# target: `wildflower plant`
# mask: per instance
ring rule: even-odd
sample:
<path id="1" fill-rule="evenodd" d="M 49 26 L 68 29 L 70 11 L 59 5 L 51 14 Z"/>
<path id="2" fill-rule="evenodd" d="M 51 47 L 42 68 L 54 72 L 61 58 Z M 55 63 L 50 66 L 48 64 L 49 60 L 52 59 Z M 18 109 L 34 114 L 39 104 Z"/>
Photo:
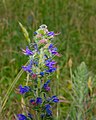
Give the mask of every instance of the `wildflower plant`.
<path id="1" fill-rule="evenodd" d="M 27 74 L 26 84 L 25 86 L 21 85 L 19 87 L 19 93 L 21 94 L 22 98 L 22 106 L 23 108 L 22 113 L 18 114 L 17 117 L 18 120 L 42 120 L 53 119 L 53 117 L 52 106 L 53 106 L 59 102 L 59 100 L 57 96 L 55 95 L 51 95 L 50 92 L 51 91 L 50 84 L 51 83 L 50 76 L 52 73 L 56 71 L 57 67 L 57 63 L 54 59 L 56 55 L 57 56 L 59 57 L 60 55 L 57 51 L 57 49 L 52 42 L 53 42 L 55 36 L 59 34 L 56 34 L 52 31 L 48 31 L 46 24 L 45 26 L 44 24 L 39 27 L 39 29 L 34 32 L 34 36 L 33 38 L 34 42 L 32 44 L 27 31 L 20 22 L 20 25 L 24 34 L 25 37 L 29 44 L 25 49 L 22 49 L 22 53 L 28 58 L 28 64 L 24 66 L 22 66 L 22 68 Z"/>

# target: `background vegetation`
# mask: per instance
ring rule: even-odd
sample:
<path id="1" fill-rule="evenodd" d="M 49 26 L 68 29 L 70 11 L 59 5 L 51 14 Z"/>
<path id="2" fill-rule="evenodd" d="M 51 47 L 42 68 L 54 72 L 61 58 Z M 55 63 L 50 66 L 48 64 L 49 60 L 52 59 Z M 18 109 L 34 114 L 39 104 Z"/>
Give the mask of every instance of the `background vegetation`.
<path id="1" fill-rule="evenodd" d="M 28 31 L 30 35 L 31 40 L 34 32 L 43 23 L 47 25 L 49 30 L 53 30 L 56 32 L 61 32 L 61 33 L 55 41 L 54 41 L 59 51 L 62 55 L 62 57 L 57 59 L 59 66 L 60 70 L 58 74 L 59 76 L 54 75 L 53 81 L 53 85 L 58 77 L 59 81 L 59 87 L 57 88 L 59 93 L 58 96 L 62 99 L 63 102 L 59 104 L 60 108 L 59 111 L 60 117 L 62 120 L 66 118 L 67 120 L 66 116 L 70 113 L 68 113 L 70 106 L 71 99 L 69 94 L 71 90 L 70 73 L 70 66 L 68 61 L 71 57 L 72 67 L 72 71 L 74 71 L 79 64 L 84 60 L 87 65 L 89 70 L 93 72 L 95 75 L 96 69 L 96 15 L 96 0 L 14 0 L 0 0 L 0 97 L 1 103 L 4 96 L 12 82 L 20 70 L 22 65 L 26 64 L 26 57 L 23 56 L 21 52 L 21 48 L 24 48 L 26 45 L 26 41 L 22 33 L 19 25 L 18 22 L 19 21 L 25 26 Z M 9 119 L 7 120 L 11 120 L 14 114 L 16 114 L 21 111 L 20 110 L 20 96 L 16 93 L 16 89 L 20 83 L 24 84 L 24 80 L 25 74 L 23 74 L 16 84 L 3 110 L 4 120 Z M 89 120 L 95 120 L 96 118 L 89 117 Z M 68 88 L 69 92 L 65 92 L 64 88 Z M 74 116 L 72 120 L 75 120 Z M 71 118 L 68 118 L 68 120 L 71 120 Z M 92 114 L 88 116 L 93 116 Z M 55 90 L 56 92 L 56 88 L 54 88 Z M 88 119 L 87 117 L 86 120 Z"/>

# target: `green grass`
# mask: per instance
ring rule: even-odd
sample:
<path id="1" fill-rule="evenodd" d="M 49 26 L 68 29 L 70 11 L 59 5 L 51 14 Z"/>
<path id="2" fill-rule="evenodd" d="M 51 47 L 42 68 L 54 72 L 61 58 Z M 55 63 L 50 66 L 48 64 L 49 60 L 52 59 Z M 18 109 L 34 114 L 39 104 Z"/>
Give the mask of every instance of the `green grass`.
<path id="1" fill-rule="evenodd" d="M 86 63 L 90 71 L 92 71 L 95 75 L 96 69 L 96 35 L 96 1 L 94 0 L 14 0 L 1 0 L 0 3 L 0 95 L 1 99 L 0 100 L 2 100 L 5 94 L 16 76 L 20 70 L 22 65 L 26 64 L 26 57 L 23 56 L 21 52 L 21 48 L 24 48 L 27 44 L 19 26 L 18 21 L 20 21 L 27 29 L 29 33 L 31 39 L 32 41 L 33 32 L 43 23 L 47 25 L 49 30 L 53 30 L 56 32 L 61 32 L 61 34 L 57 37 L 55 42 L 57 47 L 58 47 L 59 51 L 62 55 L 63 56 L 59 59 L 57 58 L 58 63 L 60 67 L 59 86 L 59 96 L 63 96 L 67 99 L 64 100 L 70 100 L 70 96 L 64 91 L 64 87 L 66 87 L 68 83 L 67 84 L 67 80 L 70 80 L 70 74 L 69 76 L 70 71 L 68 66 L 68 62 L 69 58 L 71 58 L 73 63 L 73 71 L 83 60 Z M 19 104 L 20 96 L 15 92 L 17 87 L 20 83 L 24 84 L 24 79 L 25 75 L 24 73 L 20 79 L 19 79 L 10 96 L 3 111 L 3 115 L 5 115 L 5 119 L 11 120 L 14 113 L 16 113 L 20 112 L 20 108 Z M 67 112 L 68 112 L 70 104 L 65 102 L 61 104 L 60 105 L 60 119 L 64 120 Z M 54 74 L 54 79 L 56 79 L 56 77 Z"/>

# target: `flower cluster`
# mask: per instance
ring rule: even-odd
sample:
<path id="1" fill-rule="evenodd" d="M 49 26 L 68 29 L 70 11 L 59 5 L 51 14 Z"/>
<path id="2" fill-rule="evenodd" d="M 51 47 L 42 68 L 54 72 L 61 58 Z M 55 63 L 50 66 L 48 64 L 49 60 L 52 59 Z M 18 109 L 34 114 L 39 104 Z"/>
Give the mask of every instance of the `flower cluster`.
<path id="1" fill-rule="evenodd" d="M 34 32 L 34 35 L 33 40 L 34 38 L 34 43 L 30 43 L 29 46 L 26 47 L 26 49 L 22 49 L 23 54 L 27 56 L 28 58 L 28 63 L 26 66 L 22 66 L 22 69 L 26 72 L 29 77 L 27 80 L 32 82 L 27 82 L 29 83 L 25 86 L 20 85 L 19 88 L 19 93 L 23 95 L 21 96 L 24 97 L 24 100 L 25 98 L 29 107 L 30 105 L 29 110 L 27 107 L 27 114 L 25 111 L 25 114 L 18 114 L 17 116 L 18 120 L 33 120 L 37 117 L 35 116 L 39 116 L 41 120 L 47 120 L 47 118 L 49 119 L 53 117 L 52 109 L 52 105 L 58 103 L 59 101 L 59 99 L 55 95 L 50 97 L 50 93 L 49 91 L 51 90 L 50 85 L 51 80 L 47 79 L 46 81 L 46 78 L 49 78 L 51 73 L 55 72 L 57 68 L 57 62 L 53 59 L 55 56 L 59 56 L 61 55 L 57 52 L 57 48 L 53 45 L 52 41 L 53 41 L 56 34 L 52 31 L 48 31 L 47 26 L 42 24 L 38 30 Z M 34 115 L 32 115 L 32 111 L 35 111 Z M 30 109 L 31 107 L 31 111 Z"/>

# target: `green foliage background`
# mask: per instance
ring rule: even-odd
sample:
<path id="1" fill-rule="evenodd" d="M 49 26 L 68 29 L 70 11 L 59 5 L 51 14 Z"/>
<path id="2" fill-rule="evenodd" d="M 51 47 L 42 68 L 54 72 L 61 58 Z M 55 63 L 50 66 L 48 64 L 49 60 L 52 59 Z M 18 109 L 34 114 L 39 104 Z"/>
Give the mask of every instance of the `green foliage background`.
<path id="1" fill-rule="evenodd" d="M 49 30 L 53 30 L 56 32 L 61 32 L 61 33 L 55 41 L 54 41 L 59 51 L 62 55 L 62 57 L 57 59 L 60 68 L 59 83 L 59 96 L 63 96 L 64 98 L 68 97 L 67 93 L 64 91 L 64 87 L 69 86 L 67 82 L 70 78 L 68 63 L 68 61 L 71 57 L 73 64 L 73 71 L 83 60 L 86 63 L 90 71 L 96 72 L 96 17 L 96 0 L 14 0 L 0 0 L 0 100 L 2 100 L 10 85 L 20 70 L 22 65 L 26 64 L 26 58 L 21 52 L 21 48 L 24 48 L 27 44 L 25 39 L 22 33 L 19 25 L 18 22 L 20 22 L 25 26 L 29 33 L 31 39 L 32 41 L 33 32 L 43 23 L 47 25 Z M 4 109 L 3 113 L 8 120 L 12 118 L 12 114 L 20 112 L 20 106 L 17 100 L 17 99 L 21 99 L 19 95 L 15 93 L 15 89 L 17 88 L 20 83 L 24 84 L 24 80 L 25 74 L 23 74 L 22 77 L 17 83 L 9 98 L 5 108 Z M 65 118 L 68 108 L 69 104 L 64 103 L 60 104 L 60 115 L 62 120 Z M 57 78 L 55 74 L 53 79 L 58 79 Z M 53 80 L 53 85 L 55 82 L 55 80 Z M 54 87 L 55 91 L 57 90 Z"/>

